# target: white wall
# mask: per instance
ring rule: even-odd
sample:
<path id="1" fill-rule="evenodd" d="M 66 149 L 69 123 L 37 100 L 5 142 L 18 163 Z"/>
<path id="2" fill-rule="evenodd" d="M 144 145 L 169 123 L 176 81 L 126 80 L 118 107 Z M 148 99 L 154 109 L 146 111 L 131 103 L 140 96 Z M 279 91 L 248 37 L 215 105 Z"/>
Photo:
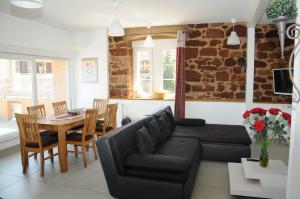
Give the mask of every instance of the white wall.
<path id="1" fill-rule="evenodd" d="M 245 104 L 241 102 L 237 103 L 231 102 L 210 102 L 190 101 L 186 101 L 186 118 L 200 118 L 205 119 L 207 123 L 218 124 L 225 124 L 242 125 L 243 120 L 242 116 L 246 109 Z M 119 125 L 122 118 L 127 116 L 134 120 L 144 117 L 144 116 L 152 113 L 159 109 L 169 105 L 174 110 L 174 100 L 123 100 L 111 99 L 110 103 L 119 103 L 118 116 L 117 120 Z M 253 104 L 253 107 L 257 107 L 268 108 L 274 107 L 279 108 L 285 111 L 290 112 L 291 110 L 289 106 L 285 104 Z"/>
<path id="2" fill-rule="evenodd" d="M 73 99 L 73 103 L 77 107 L 91 107 L 93 98 L 108 98 L 108 38 L 106 29 L 102 29 L 97 31 L 91 31 L 79 32 L 75 33 L 76 46 L 76 50 L 78 51 L 75 55 L 74 71 L 73 82 L 74 86 L 73 93 L 74 97 Z M 98 57 L 98 83 L 83 83 L 82 80 L 81 58 L 89 58 L 91 57 Z"/>
<path id="3" fill-rule="evenodd" d="M 0 43 L 12 45 L 32 48 L 52 50 L 59 51 L 69 51 L 73 49 L 74 44 L 74 40 L 71 32 L 44 25 L 34 22 L 30 20 L 23 19 L 12 16 L 6 14 L 0 13 Z"/>
<path id="4" fill-rule="evenodd" d="M 53 57 L 67 59 L 72 59 L 72 52 L 74 45 L 74 40 L 73 33 L 68 31 L 40 24 L 33 21 L 19 18 L 12 16 L 6 14 L 0 13 L 0 58 L 9 58 L 15 54 L 21 54 L 27 57 L 31 55 L 36 56 L 49 57 Z M 17 144 L 19 143 L 18 132 L 0 138 L 0 150 Z"/>

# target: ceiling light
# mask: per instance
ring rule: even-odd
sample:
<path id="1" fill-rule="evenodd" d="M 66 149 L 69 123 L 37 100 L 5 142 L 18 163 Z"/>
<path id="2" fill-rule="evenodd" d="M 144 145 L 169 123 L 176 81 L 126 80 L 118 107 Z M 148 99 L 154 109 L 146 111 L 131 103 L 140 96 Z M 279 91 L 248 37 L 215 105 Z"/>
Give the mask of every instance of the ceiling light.
<path id="1" fill-rule="evenodd" d="M 108 35 L 114 37 L 120 37 L 125 35 L 124 29 L 121 24 L 118 18 L 114 18 L 112 23 L 109 29 Z"/>
<path id="2" fill-rule="evenodd" d="M 148 34 L 145 41 L 144 42 L 144 47 L 149 48 L 153 48 L 154 47 L 154 43 L 151 35 Z"/>
<path id="3" fill-rule="evenodd" d="M 149 31 L 148 32 L 148 33 L 144 42 L 144 47 L 147 48 L 153 48 L 154 46 L 154 42 L 150 33 L 150 29 L 151 27 L 149 24 L 147 27 Z"/>
<path id="4" fill-rule="evenodd" d="M 236 21 L 237 20 L 233 19 L 231 21 L 233 25 L 233 30 L 230 35 L 227 41 L 227 45 L 240 45 L 240 40 L 236 32 L 235 30 L 234 32 L 234 25 Z"/>
<path id="5" fill-rule="evenodd" d="M 15 6 L 28 9 L 35 9 L 42 8 L 43 6 L 43 0 L 10 0 L 10 3 Z"/>
<path id="6" fill-rule="evenodd" d="M 125 32 L 123 27 L 120 22 L 118 18 L 114 18 L 108 32 L 108 35 L 114 37 L 120 37 L 125 35 Z M 118 8 L 119 4 L 117 0 L 113 0 L 112 2 L 113 4 L 113 8 L 116 10 Z"/>

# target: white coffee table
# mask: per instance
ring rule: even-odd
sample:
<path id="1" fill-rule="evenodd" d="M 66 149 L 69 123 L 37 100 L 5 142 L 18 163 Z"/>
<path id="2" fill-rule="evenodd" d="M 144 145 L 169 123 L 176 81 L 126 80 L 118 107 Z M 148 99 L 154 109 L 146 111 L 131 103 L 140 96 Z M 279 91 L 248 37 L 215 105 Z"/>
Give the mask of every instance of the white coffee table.
<path id="1" fill-rule="evenodd" d="M 242 158 L 242 163 L 228 163 L 229 172 L 230 190 L 231 195 L 254 197 L 267 198 L 284 199 L 286 194 L 287 172 L 287 166 L 280 160 L 269 160 L 269 164 L 267 168 L 261 168 L 258 162 L 248 161 L 244 158 Z"/>

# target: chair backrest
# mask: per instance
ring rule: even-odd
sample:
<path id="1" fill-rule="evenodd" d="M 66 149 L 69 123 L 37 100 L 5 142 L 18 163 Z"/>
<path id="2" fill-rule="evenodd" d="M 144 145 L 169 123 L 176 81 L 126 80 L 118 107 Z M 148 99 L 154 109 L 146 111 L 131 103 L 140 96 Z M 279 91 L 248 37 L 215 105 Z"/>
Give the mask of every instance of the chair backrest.
<path id="1" fill-rule="evenodd" d="M 116 104 L 108 104 L 107 106 L 106 113 L 104 121 L 104 129 L 106 129 L 108 127 L 112 127 L 114 130 L 116 127 L 116 118 L 118 106 L 117 102 Z"/>
<path id="2" fill-rule="evenodd" d="M 93 102 L 93 107 L 94 109 L 98 109 L 100 113 L 101 112 L 105 112 L 107 106 L 108 100 L 106 99 L 94 99 Z"/>
<path id="3" fill-rule="evenodd" d="M 87 135 L 91 135 L 93 136 L 95 135 L 96 123 L 98 115 L 98 109 L 87 109 L 84 123 L 83 132 L 82 130 L 83 136 L 83 141 Z"/>
<path id="4" fill-rule="evenodd" d="M 39 119 L 46 117 L 46 113 L 45 106 L 43 105 L 37 105 L 35 106 L 27 107 L 27 109 L 28 113 L 32 115 L 36 115 L 38 120 Z"/>
<path id="5" fill-rule="evenodd" d="M 39 144 L 40 146 L 41 142 L 39 130 L 37 123 L 37 116 L 34 114 L 21 114 L 15 113 L 15 115 L 19 129 L 20 134 L 24 143 L 32 143 Z"/>
<path id="6" fill-rule="evenodd" d="M 62 101 L 58 102 L 52 103 L 54 111 L 54 113 L 55 115 L 59 115 L 67 113 L 67 105 L 66 101 Z"/>

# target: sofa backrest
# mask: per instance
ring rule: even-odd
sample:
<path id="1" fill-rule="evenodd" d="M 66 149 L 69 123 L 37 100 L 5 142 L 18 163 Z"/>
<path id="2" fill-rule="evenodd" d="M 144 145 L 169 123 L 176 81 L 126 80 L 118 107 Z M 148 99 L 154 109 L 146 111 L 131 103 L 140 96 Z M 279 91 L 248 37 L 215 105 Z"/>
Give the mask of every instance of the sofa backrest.
<path id="1" fill-rule="evenodd" d="M 151 116 L 144 118 L 135 122 L 129 123 L 129 124 L 118 129 L 109 137 L 109 141 L 115 163 L 115 164 L 120 175 L 124 175 L 125 171 L 125 167 L 124 163 L 127 157 L 133 153 L 137 153 L 136 140 L 136 131 L 144 125 L 146 124 L 144 123 L 154 118 Z"/>
<path id="2" fill-rule="evenodd" d="M 172 110 L 170 106 L 166 106 L 166 107 L 152 114 L 153 116 L 157 116 L 160 117 L 162 113 L 167 112 L 165 111 L 170 111 L 172 114 L 173 116 L 173 114 Z"/>

